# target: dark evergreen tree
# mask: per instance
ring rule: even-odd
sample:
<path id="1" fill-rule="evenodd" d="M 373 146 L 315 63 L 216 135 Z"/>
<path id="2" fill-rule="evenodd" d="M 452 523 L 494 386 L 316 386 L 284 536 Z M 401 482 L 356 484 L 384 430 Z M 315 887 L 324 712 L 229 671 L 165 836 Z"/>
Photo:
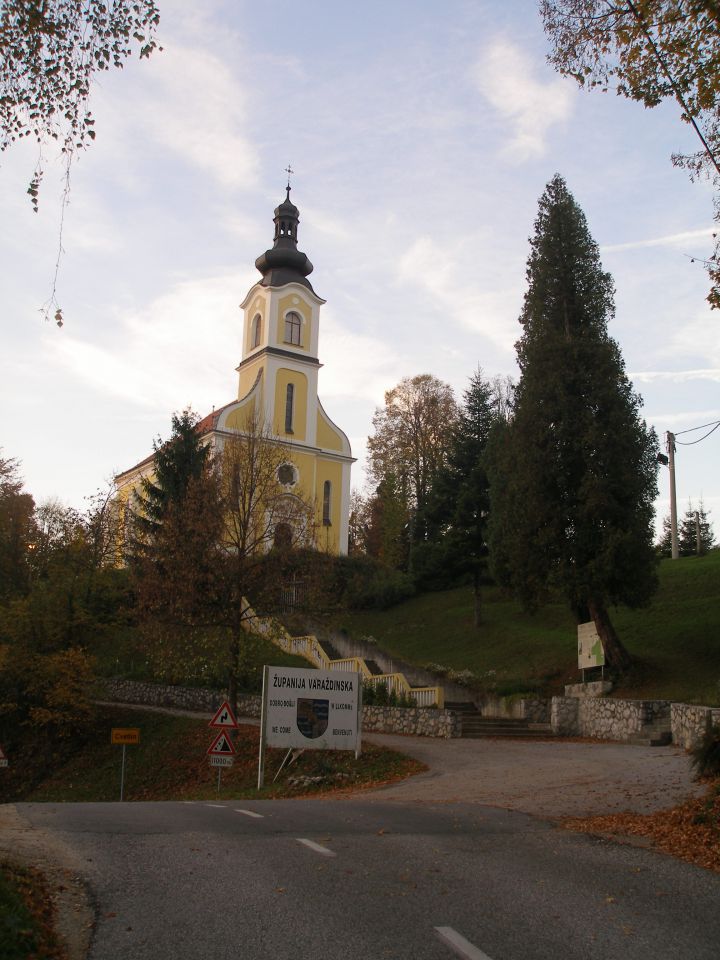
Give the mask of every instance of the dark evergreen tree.
<path id="1" fill-rule="evenodd" d="M 136 501 L 134 519 L 140 535 L 139 539 L 152 541 L 157 535 L 170 510 L 174 508 L 181 508 L 192 482 L 200 480 L 209 465 L 210 449 L 202 443 L 197 430 L 198 417 L 190 409 L 172 415 L 172 435 L 166 442 L 159 438 L 153 442 L 154 458 L 153 476 L 143 478 L 140 490 L 135 493 Z"/>
<path id="2" fill-rule="evenodd" d="M 166 441 L 154 441 L 154 474 L 143 479 L 133 510 L 134 534 L 131 540 L 131 557 L 136 578 L 139 606 L 143 617 L 176 629 L 178 625 L 212 620 L 212 610 L 216 592 L 217 547 L 221 533 L 222 514 L 219 505 L 219 490 L 209 447 L 202 444 L 197 428 L 198 418 L 191 410 L 173 414 L 171 437 Z"/>
<path id="3" fill-rule="evenodd" d="M 618 345 L 607 333 L 607 322 L 614 314 L 614 287 L 610 275 L 604 272 L 584 216 L 561 177 L 556 174 L 541 198 L 527 269 L 528 287 L 520 320 L 525 329 L 516 347 L 521 374 L 515 397 L 514 417 L 494 442 L 491 475 L 491 549 L 494 570 L 531 611 L 554 593 L 564 594 L 579 622 L 594 620 L 610 667 L 624 670 L 630 657 L 616 634 L 607 608 L 611 605 L 639 606 L 648 601 L 657 587 L 656 558 L 652 541 L 653 501 L 656 495 L 657 439 L 639 416 L 641 401 L 628 380 Z"/>
<path id="4" fill-rule="evenodd" d="M 475 600 L 475 626 L 481 623 L 481 587 L 487 564 L 487 527 L 489 507 L 489 484 L 484 463 L 484 455 L 492 427 L 500 416 L 494 385 L 483 377 L 482 371 L 477 369 L 463 395 L 463 403 L 456 423 L 452 428 L 447 460 L 435 479 L 424 516 L 427 539 L 413 547 L 412 564 L 414 577 L 421 586 L 443 587 L 469 576 L 473 584 Z"/>
<path id="5" fill-rule="evenodd" d="M 689 501 L 687 510 L 678 525 L 678 548 L 681 556 L 702 555 L 707 553 L 714 543 L 714 531 L 708 517 L 710 511 L 706 511 L 702 499 L 696 512 L 691 500 Z M 662 556 L 669 558 L 672 554 L 672 540 L 671 519 L 669 515 L 663 519 L 663 533 L 658 546 Z M 698 551 L 698 525 L 699 526 L 700 542 Z"/>

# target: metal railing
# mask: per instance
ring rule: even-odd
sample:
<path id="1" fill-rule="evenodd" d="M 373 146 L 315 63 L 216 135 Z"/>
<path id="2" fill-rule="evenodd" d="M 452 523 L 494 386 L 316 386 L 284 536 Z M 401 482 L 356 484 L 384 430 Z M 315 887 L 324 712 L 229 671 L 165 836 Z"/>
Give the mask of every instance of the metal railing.
<path id="1" fill-rule="evenodd" d="M 331 660 L 315 635 L 291 636 L 279 622 L 271 618 L 260 617 L 248 604 L 246 608 L 246 628 L 263 636 L 288 653 L 303 657 L 318 668 L 330 671 L 360 672 L 365 683 L 372 686 L 384 683 L 389 694 L 413 700 L 418 707 L 444 707 L 444 689 L 440 687 L 412 687 L 404 674 L 395 672 L 387 674 L 373 674 L 363 657 L 350 657 Z"/>

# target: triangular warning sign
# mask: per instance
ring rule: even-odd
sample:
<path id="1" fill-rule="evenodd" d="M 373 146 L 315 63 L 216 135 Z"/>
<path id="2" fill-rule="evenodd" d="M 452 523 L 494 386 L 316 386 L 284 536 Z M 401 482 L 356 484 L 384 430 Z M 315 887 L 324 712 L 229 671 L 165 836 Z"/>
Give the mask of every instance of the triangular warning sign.
<path id="1" fill-rule="evenodd" d="M 238 728 L 238 724 L 231 707 L 226 700 L 218 710 L 209 724 L 210 727 L 219 728 L 234 729 Z"/>
<path id="2" fill-rule="evenodd" d="M 218 734 L 213 742 L 208 749 L 207 755 L 216 756 L 232 756 L 236 753 L 235 748 L 228 734 L 224 730 Z"/>

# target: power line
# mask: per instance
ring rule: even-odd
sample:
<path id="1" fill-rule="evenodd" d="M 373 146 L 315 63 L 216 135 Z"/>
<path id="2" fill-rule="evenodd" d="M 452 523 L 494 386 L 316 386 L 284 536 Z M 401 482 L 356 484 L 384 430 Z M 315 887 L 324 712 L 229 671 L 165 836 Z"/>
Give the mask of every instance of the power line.
<path id="1" fill-rule="evenodd" d="M 685 430 L 675 434 L 674 435 L 676 442 L 682 445 L 693 445 L 702 441 L 708 437 L 716 430 L 720 427 L 720 420 L 716 421 Z M 707 427 L 713 427 L 705 435 L 693 441 L 678 441 L 677 438 L 680 435 L 706 428 Z"/>

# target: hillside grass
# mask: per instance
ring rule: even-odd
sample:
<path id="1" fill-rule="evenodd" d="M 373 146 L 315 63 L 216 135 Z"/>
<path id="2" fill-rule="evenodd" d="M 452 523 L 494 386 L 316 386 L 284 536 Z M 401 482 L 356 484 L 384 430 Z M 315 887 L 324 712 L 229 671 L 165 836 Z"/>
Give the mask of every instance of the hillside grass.
<path id="1" fill-rule="evenodd" d="M 223 769 L 218 793 L 218 768 L 210 768 L 206 752 L 215 734 L 205 719 L 111 706 L 98 708 L 84 736 L 69 741 L 49 743 L 48 738 L 27 728 L 8 754 L 11 763 L 0 780 L 0 802 L 24 801 L 39 802 L 106 802 L 119 800 L 122 747 L 110 745 L 112 727 L 134 727 L 140 730 L 140 744 L 126 747 L 124 798 L 129 801 L 192 800 L 292 797 L 360 788 L 403 778 L 425 769 L 421 763 L 396 752 L 366 743 L 358 760 L 352 752 L 307 750 L 291 765 L 285 767 L 276 782 L 272 782 L 287 751 L 268 748 L 266 756 L 264 790 L 257 791 L 259 726 L 241 724 L 236 741 L 237 754 L 233 768 Z M 317 782 L 293 782 L 297 777 L 320 778 Z"/>
<path id="2" fill-rule="evenodd" d="M 137 629 L 128 627 L 121 633 L 116 633 L 89 649 L 95 660 L 97 674 L 101 677 L 115 677 L 146 682 L 166 683 L 194 687 L 225 688 L 227 681 L 223 660 L 228 641 L 220 632 L 206 627 L 183 639 L 176 637 L 165 647 L 147 640 Z M 303 658 L 286 652 L 259 634 L 247 634 L 244 639 L 238 681 L 241 692 L 258 693 L 262 688 L 263 665 L 306 668 L 311 665 Z"/>
<path id="3" fill-rule="evenodd" d="M 559 602 L 549 604 L 532 616 L 524 613 L 518 603 L 504 596 L 495 586 L 486 588 L 483 595 L 483 624 L 477 629 L 473 624 L 473 597 L 469 586 L 441 592 L 423 594 L 389 610 L 346 613 L 336 625 L 356 637 L 373 637 L 381 650 L 417 665 L 439 664 L 455 671 L 469 670 L 478 677 L 479 688 L 502 695 L 528 691 L 546 695 L 561 693 L 564 684 L 580 680 L 576 652 L 576 626 L 566 606 Z M 650 606 L 639 610 L 620 608 L 610 611 L 618 632 L 634 660 L 634 667 L 614 692 L 615 696 L 650 699 L 657 698 L 712 705 L 720 704 L 720 549 L 705 556 L 662 561 L 659 568 L 660 587 Z"/>

